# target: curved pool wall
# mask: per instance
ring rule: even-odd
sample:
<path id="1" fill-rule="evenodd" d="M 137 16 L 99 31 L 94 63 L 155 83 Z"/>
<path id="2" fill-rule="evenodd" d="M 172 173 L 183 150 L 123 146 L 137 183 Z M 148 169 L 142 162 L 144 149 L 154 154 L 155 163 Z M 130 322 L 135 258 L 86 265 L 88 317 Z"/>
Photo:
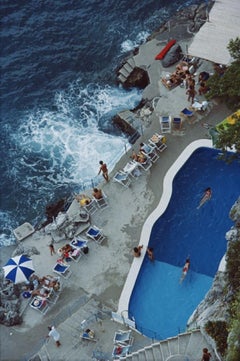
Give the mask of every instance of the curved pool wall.
<path id="1" fill-rule="evenodd" d="M 175 176 L 196 149 L 203 147 L 208 148 L 212 148 L 212 144 L 211 140 L 202 139 L 204 140 L 199 140 L 192 143 L 187 147 L 185 149 L 167 172 L 163 182 L 163 193 L 159 203 L 155 210 L 153 211 L 147 219 L 143 227 L 141 235 L 139 244 L 143 244 L 145 251 L 149 243 L 150 237 L 153 227 L 155 223 L 161 216 L 165 211 L 168 206 L 170 199 L 171 199 L 173 182 Z M 119 302 L 118 313 L 120 317 L 123 321 L 127 323 L 127 321 L 132 322 L 128 320 L 128 311 L 130 299 L 140 270 L 144 259 L 144 253 L 141 258 L 134 259 L 131 267 L 121 295 Z"/>

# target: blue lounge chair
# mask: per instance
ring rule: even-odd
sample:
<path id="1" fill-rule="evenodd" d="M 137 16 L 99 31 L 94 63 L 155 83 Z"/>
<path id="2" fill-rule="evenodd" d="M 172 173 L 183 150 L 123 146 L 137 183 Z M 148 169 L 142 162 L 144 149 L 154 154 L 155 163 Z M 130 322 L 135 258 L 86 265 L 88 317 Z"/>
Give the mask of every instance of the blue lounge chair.
<path id="1" fill-rule="evenodd" d="M 106 237 L 104 236 L 102 232 L 99 228 L 95 226 L 91 226 L 86 233 L 86 236 L 90 238 L 96 242 L 96 243 L 100 244 L 104 241 Z"/>
<path id="2" fill-rule="evenodd" d="M 85 247 L 87 247 L 88 240 L 82 238 L 76 237 L 78 238 L 74 238 L 70 243 L 70 246 L 76 249 L 78 249 L 82 252 Z"/>
<path id="3" fill-rule="evenodd" d="M 113 349 L 112 356 L 115 358 L 119 358 L 123 356 L 127 356 L 129 353 L 132 346 L 130 345 L 122 346 L 124 345 L 115 345 Z"/>
<path id="4" fill-rule="evenodd" d="M 69 278 L 70 277 L 72 273 L 70 269 L 69 270 L 70 266 L 68 265 L 67 265 L 60 263 L 56 263 L 56 264 L 53 269 L 53 273 L 54 272 L 60 275 L 65 278 Z"/>
<path id="5" fill-rule="evenodd" d="M 123 345 L 131 345 L 133 342 L 133 337 L 131 337 L 131 330 L 127 331 L 124 331 L 120 330 L 116 332 L 115 331 L 114 341 L 113 339 L 114 344 Z"/>
<path id="6" fill-rule="evenodd" d="M 193 116 L 194 112 L 191 110 L 187 108 L 184 108 L 181 112 L 180 114 L 184 115 L 183 116 L 188 118 Z"/>

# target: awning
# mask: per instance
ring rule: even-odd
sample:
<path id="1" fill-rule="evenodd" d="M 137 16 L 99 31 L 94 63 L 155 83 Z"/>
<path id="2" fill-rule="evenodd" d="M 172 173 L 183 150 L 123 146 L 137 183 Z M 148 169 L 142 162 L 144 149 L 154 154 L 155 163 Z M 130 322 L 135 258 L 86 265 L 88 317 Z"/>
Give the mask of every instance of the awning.
<path id="1" fill-rule="evenodd" d="M 192 43 L 189 47 L 188 54 L 192 56 L 204 59 L 217 63 L 226 65 L 230 64 L 232 60 L 227 49 L 228 44 L 231 39 L 235 40 L 240 34 L 240 28 L 239 24 L 240 18 L 240 0 L 221 0 L 219 1 L 215 1 L 213 6 L 209 14 L 209 20 L 203 25 L 195 36 Z"/>

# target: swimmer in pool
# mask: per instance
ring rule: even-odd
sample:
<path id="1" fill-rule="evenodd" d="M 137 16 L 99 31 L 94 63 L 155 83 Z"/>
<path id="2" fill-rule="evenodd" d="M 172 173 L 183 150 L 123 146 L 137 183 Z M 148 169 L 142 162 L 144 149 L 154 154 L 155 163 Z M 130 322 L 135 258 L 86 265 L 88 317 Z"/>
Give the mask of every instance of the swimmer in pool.
<path id="1" fill-rule="evenodd" d="M 188 257 L 185 262 L 185 264 L 182 270 L 182 274 L 180 279 L 180 283 L 182 283 L 186 276 L 189 270 L 190 266 L 190 260 Z"/>
<path id="2" fill-rule="evenodd" d="M 210 187 L 209 187 L 205 189 L 204 194 L 200 202 L 198 207 L 196 208 L 198 209 L 205 203 L 209 200 L 210 200 L 210 199 L 212 195 L 212 191 Z"/>

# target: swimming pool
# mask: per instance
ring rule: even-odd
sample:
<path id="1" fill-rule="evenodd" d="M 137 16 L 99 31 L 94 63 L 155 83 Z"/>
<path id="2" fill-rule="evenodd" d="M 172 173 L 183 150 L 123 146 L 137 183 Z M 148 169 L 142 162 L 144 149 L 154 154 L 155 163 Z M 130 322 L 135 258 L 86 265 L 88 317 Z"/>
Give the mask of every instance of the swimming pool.
<path id="1" fill-rule="evenodd" d="M 130 319 L 134 319 L 138 330 L 147 336 L 160 340 L 174 335 L 185 330 L 188 319 L 211 286 L 215 274 L 226 249 L 225 234 L 233 224 L 228 216 L 231 207 L 238 197 L 240 192 L 240 167 L 239 163 L 226 164 L 218 159 L 219 150 L 202 147 L 196 149 L 174 177 L 172 184 L 172 195 L 164 212 L 154 223 L 150 231 L 149 246 L 153 247 L 155 259 L 154 264 L 145 256 L 133 288 L 128 306 L 128 315 Z M 212 198 L 198 210 L 197 208 L 203 192 L 208 186 L 212 188 Z M 187 257 L 191 259 L 190 271 L 182 284 L 179 283 L 183 266 Z"/>

